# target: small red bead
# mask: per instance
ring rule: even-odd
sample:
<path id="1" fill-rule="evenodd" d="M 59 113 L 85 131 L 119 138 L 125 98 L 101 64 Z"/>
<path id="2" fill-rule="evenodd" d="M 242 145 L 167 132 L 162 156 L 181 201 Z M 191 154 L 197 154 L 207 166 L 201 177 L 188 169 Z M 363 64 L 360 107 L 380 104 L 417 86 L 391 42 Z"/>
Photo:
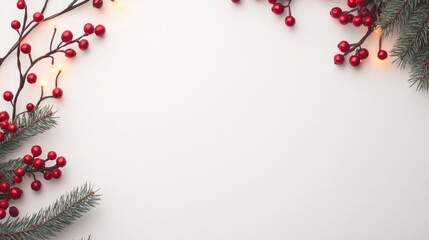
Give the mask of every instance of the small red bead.
<path id="1" fill-rule="evenodd" d="M 4 219 L 6 216 L 6 210 L 5 209 L 1 209 L 0 207 L 0 219 Z"/>
<path id="2" fill-rule="evenodd" d="M 5 91 L 3 95 L 4 100 L 7 101 L 12 101 L 13 97 L 13 93 L 9 91 Z"/>
<path id="3" fill-rule="evenodd" d="M 28 154 L 24 156 L 23 159 L 22 159 L 25 164 L 32 164 L 33 160 L 33 157 L 30 155 Z"/>
<path id="4" fill-rule="evenodd" d="M 2 132 L 0 132 L 0 142 L 5 140 L 5 134 Z"/>
<path id="5" fill-rule="evenodd" d="M 17 20 L 15 20 L 11 22 L 11 27 L 16 30 L 17 30 L 21 27 L 21 23 Z"/>
<path id="6" fill-rule="evenodd" d="M 283 13 L 284 11 L 284 7 L 282 3 L 275 3 L 274 5 L 273 3 L 272 9 L 271 9 L 273 13 L 279 15 Z"/>
<path id="7" fill-rule="evenodd" d="M 350 65 L 356 67 L 360 65 L 360 58 L 358 56 L 354 55 L 352 55 L 349 60 Z"/>
<path id="8" fill-rule="evenodd" d="M 96 8 L 100 9 L 103 5 L 103 1 L 101 0 L 93 0 L 93 7 Z"/>
<path id="9" fill-rule="evenodd" d="M 93 34 L 94 32 L 94 27 L 91 23 L 87 23 L 83 26 L 85 27 L 83 28 L 85 33 L 88 34 Z"/>
<path id="10" fill-rule="evenodd" d="M 63 157 L 58 157 L 56 160 L 56 165 L 59 167 L 63 167 L 65 166 L 67 162 L 65 158 Z"/>
<path id="11" fill-rule="evenodd" d="M 342 9 L 338 7 L 335 7 L 331 9 L 330 14 L 333 18 L 338 18 L 340 17 L 342 13 Z"/>
<path id="12" fill-rule="evenodd" d="M 27 111 L 29 112 L 33 111 L 35 107 L 34 104 L 30 103 L 29 102 L 26 106 Z"/>
<path id="13" fill-rule="evenodd" d="M 363 21 L 363 25 L 367 27 L 372 26 L 374 22 L 374 18 L 371 16 L 365 16 Z"/>
<path id="14" fill-rule="evenodd" d="M 357 6 L 356 0 L 347 0 L 347 5 L 351 8 L 353 8 Z"/>
<path id="15" fill-rule="evenodd" d="M 268 0 L 268 3 L 273 4 L 277 3 L 276 2 L 276 0 Z"/>
<path id="16" fill-rule="evenodd" d="M 370 10 L 367 8 L 364 8 L 360 9 L 360 15 L 363 17 L 369 16 L 370 14 Z"/>
<path id="17" fill-rule="evenodd" d="M 353 21 L 354 15 L 352 14 L 347 14 L 349 24 L 350 23 L 354 22 Z"/>
<path id="18" fill-rule="evenodd" d="M 239 3 L 241 1 L 239 0 L 230 0 L 234 3 Z"/>
<path id="19" fill-rule="evenodd" d="M 9 207 L 9 203 L 6 199 L 2 199 L 1 201 L 0 199 L 0 208 L 3 209 L 7 209 Z"/>
<path id="20" fill-rule="evenodd" d="M 294 17 L 292 16 L 288 16 L 285 18 L 285 22 L 286 26 L 290 27 L 294 26 L 296 21 Z"/>
<path id="21" fill-rule="evenodd" d="M 19 168 L 15 169 L 15 175 L 19 177 L 23 177 L 24 176 L 26 172 L 24 168 Z"/>
<path id="22" fill-rule="evenodd" d="M 25 54 L 29 54 L 31 51 L 31 45 L 27 43 L 23 43 L 20 47 L 21 52 Z"/>
<path id="23" fill-rule="evenodd" d="M 344 55 L 340 54 L 336 54 L 334 57 L 334 63 L 337 65 L 339 65 L 343 63 L 344 61 Z"/>
<path id="24" fill-rule="evenodd" d="M 37 75 L 35 73 L 31 73 L 27 75 L 27 82 L 31 84 L 32 84 L 36 83 L 37 79 Z"/>
<path id="25" fill-rule="evenodd" d="M 0 182 L 0 190 L 1 192 L 5 192 L 9 191 L 10 187 L 10 184 L 7 182 Z"/>
<path id="26" fill-rule="evenodd" d="M 35 158 L 33 161 L 33 165 L 35 169 L 39 170 L 44 168 L 45 166 L 45 162 L 44 160 L 39 158 Z"/>
<path id="27" fill-rule="evenodd" d="M 19 9 L 23 9 L 27 6 L 26 5 L 25 1 L 21 0 L 20 0 L 18 1 L 17 2 L 17 8 Z"/>
<path id="28" fill-rule="evenodd" d="M 12 123 L 8 125 L 7 131 L 13 133 L 15 133 L 18 129 L 17 125 L 13 123 Z"/>
<path id="29" fill-rule="evenodd" d="M 73 40 L 73 33 L 71 31 L 67 30 L 63 32 L 61 36 L 61 38 L 63 42 L 69 42 Z"/>
<path id="30" fill-rule="evenodd" d="M 361 48 L 358 52 L 358 55 L 360 59 L 366 59 L 369 55 L 369 51 L 365 48 Z"/>
<path id="31" fill-rule="evenodd" d="M 78 45 L 81 50 L 85 50 L 88 49 L 89 45 L 89 44 L 88 40 L 84 39 L 83 39 L 79 41 Z"/>
<path id="32" fill-rule="evenodd" d="M 42 148 L 38 145 L 34 145 L 31 149 L 31 151 L 32 155 L 36 157 L 41 155 L 42 153 Z"/>
<path id="33" fill-rule="evenodd" d="M 106 30 L 106 28 L 102 25 L 97 25 L 94 30 L 94 33 L 98 36 L 103 36 L 105 34 Z"/>
<path id="34" fill-rule="evenodd" d="M 51 172 L 53 178 L 56 179 L 60 178 L 62 174 L 62 171 L 59 169 L 52 169 Z"/>
<path id="35" fill-rule="evenodd" d="M 32 190 L 37 191 L 39 191 L 41 189 L 42 185 L 42 183 L 38 180 L 34 180 L 31 184 L 31 186 Z"/>
<path id="36" fill-rule="evenodd" d="M 361 26 L 363 22 L 363 18 L 359 15 L 357 15 L 353 17 L 352 23 L 355 27 L 359 27 Z"/>
<path id="37" fill-rule="evenodd" d="M 12 217 L 17 217 L 19 215 L 19 211 L 17 207 L 13 206 L 9 208 L 9 215 Z"/>
<path id="38" fill-rule="evenodd" d="M 37 12 L 33 14 L 33 17 L 34 21 L 39 22 L 43 21 L 44 17 L 42 13 L 38 12 Z"/>
<path id="39" fill-rule="evenodd" d="M 17 187 L 14 187 L 10 189 L 8 195 L 9 193 L 10 198 L 15 199 L 19 199 L 22 195 L 22 191 L 21 189 Z"/>
<path id="40" fill-rule="evenodd" d="M 6 111 L 2 111 L 1 113 L 0 111 L 0 121 L 9 120 L 9 115 Z"/>
<path id="41" fill-rule="evenodd" d="M 65 50 L 65 56 L 69 58 L 74 58 L 76 56 L 76 52 L 75 50 L 70 48 L 70 49 Z"/>
<path id="42" fill-rule="evenodd" d="M 347 52 L 350 48 L 350 44 L 346 41 L 341 41 L 337 46 L 340 51 L 343 52 Z"/>
<path id="43" fill-rule="evenodd" d="M 63 92 L 61 88 L 54 88 L 52 91 L 52 96 L 57 99 L 58 99 L 62 98 L 63 94 Z"/>
<path id="44" fill-rule="evenodd" d="M 358 6 L 362 6 L 367 2 L 364 0 L 355 0 L 356 5 Z"/>
<path id="45" fill-rule="evenodd" d="M 13 178 L 13 182 L 17 183 L 21 183 L 23 179 L 21 178 L 23 177 L 14 176 Z"/>
<path id="46" fill-rule="evenodd" d="M 347 14 L 341 14 L 339 18 L 338 19 L 340 23 L 340 24 L 345 25 L 349 23 L 349 19 Z"/>
<path id="47" fill-rule="evenodd" d="M 377 55 L 380 60 L 385 60 L 388 56 L 388 55 L 387 51 L 383 50 L 379 50 Z"/>
<path id="48" fill-rule="evenodd" d="M 45 173 L 44 171 L 44 179 L 47 180 L 51 180 L 52 178 L 52 173 L 50 171 L 46 171 Z"/>
<path id="49" fill-rule="evenodd" d="M 6 120 L 5 120 L 1 122 L 0 123 L 0 128 L 7 130 L 6 129 L 8 128 L 9 124 L 10 123 Z"/>
<path id="50" fill-rule="evenodd" d="M 49 160 L 53 160 L 57 158 L 57 155 L 55 151 L 50 151 L 49 153 L 48 151 L 47 157 Z"/>

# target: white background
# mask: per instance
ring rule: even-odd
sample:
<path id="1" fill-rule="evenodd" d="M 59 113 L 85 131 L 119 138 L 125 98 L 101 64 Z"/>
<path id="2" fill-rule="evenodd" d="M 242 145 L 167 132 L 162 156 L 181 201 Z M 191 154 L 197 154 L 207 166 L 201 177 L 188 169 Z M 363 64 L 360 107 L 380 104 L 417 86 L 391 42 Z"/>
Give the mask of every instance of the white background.
<path id="1" fill-rule="evenodd" d="M 340 40 L 358 41 L 366 30 L 342 26 L 328 16 L 330 8 L 336 5 L 344 6 L 344 1 L 294 1 L 292 5 L 297 22 L 294 28 L 285 28 L 282 18 L 271 13 L 269 4 L 264 1 L 248 0 L 237 6 L 228 1 L 173 1 L 123 0 L 123 7 L 119 9 L 107 4 L 101 12 L 88 7 L 57 20 L 59 30 L 71 29 L 77 34 L 85 22 L 103 23 L 109 30 L 103 39 L 90 38 L 90 50 L 71 61 L 63 60 L 64 72 L 60 81 L 65 93 L 64 98 L 54 104 L 60 118 L 57 128 L 28 142 L 13 158 L 27 153 L 33 144 L 41 144 L 46 150 L 53 149 L 67 157 L 69 163 L 60 181 L 45 183 L 41 192 L 34 194 L 29 189 L 29 182 L 24 183 L 25 196 L 18 204 L 23 212 L 33 212 L 55 200 L 63 192 L 87 181 L 93 182 L 103 195 L 101 205 L 59 235 L 58 239 L 77 239 L 92 233 L 93 239 L 196 240 L 230 239 L 257 240 L 263 239 L 330 240 L 429 239 L 429 147 L 429 92 L 417 92 L 407 84 L 408 73 L 390 64 L 377 61 L 373 56 L 358 68 L 334 66 L 332 59 Z M 16 73 L 13 57 L 0 72 L 0 84 L 13 89 Z M 16 36 L 8 29 L 9 21 L 21 14 L 11 6 L 7 14 L 0 18 L 6 42 Z M 369 39 L 366 45 L 374 56 L 378 43 L 376 35 Z M 39 36 L 49 37 L 52 26 L 47 22 L 40 30 Z M 46 41 L 34 35 L 27 41 L 46 47 Z M 26 97 L 40 90 L 30 85 Z M 40 70 L 49 79 L 49 67 Z M 391 40 L 386 42 L 386 49 L 393 44 Z M 52 9 L 61 5 L 52 1 Z"/>

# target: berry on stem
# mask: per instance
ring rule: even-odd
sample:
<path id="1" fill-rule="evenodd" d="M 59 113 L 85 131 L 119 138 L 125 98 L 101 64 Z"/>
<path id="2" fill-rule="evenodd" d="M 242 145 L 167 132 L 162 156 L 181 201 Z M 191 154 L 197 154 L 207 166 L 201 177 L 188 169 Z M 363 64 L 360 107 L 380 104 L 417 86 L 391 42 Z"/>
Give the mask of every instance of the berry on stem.
<path id="1" fill-rule="evenodd" d="M 79 48 L 82 50 L 87 50 L 89 46 L 89 44 L 88 40 L 84 39 L 81 39 L 78 43 Z"/>
<path id="2" fill-rule="evenodd" d="M 63 42 L 68 42 L 72 41 L 73 37 L 73 33 L 69 30 L 67 30 L 63 32 L 61 36 L 61 38 Z"/>
<path id="3" fill-rule="evenodd" d="M 289 17 L 288 15 L 285 19 L 285 22 L 286 26 L 290 27 L 294 26 L 296 21 L 294 17 L 289 15 Z"/>
<path id="4" fill-rule="evenodd" d="M 19 9 L 23 9 L 27 6 L 26 5 L 25 1 L 21 0 L 20 0 L 18 1 L 17 2 L 17 8 Z"/>
<path id="5" fill-rule="evenodd" d="M 62 98 L 63 94 L 63 92 L 61 88 L 54 88 L 52 92 L 53 97 L 57 99 L 58 99 Z"/>
<path id="6" fill-rule="evenodd" d="M 27 43 L 22 43 L 24 44 L 21 44 L 20 48 L 21 52 L 25 54 L 29 54 L 31 51 L 31 45 Z"/>
<path id="7" fill-rule="evenodd" d="M 273 4 L 273 5 L 271 9 L 273 13 L 279 15 L 283 13 L 284 11 L 284 7 L 282 3 L 277 3 Z"/>
<path id="8" fill-rule="evenodd" d="M 100 9 L 103 5 L 103 0 L 93 0 L 93 7 L 96 8 Z"/>
<path id="9" fill-rule="evenodd" d="M 41 189 L 42 185 L 42 183 L 38 180 L 34 180 L 31 184 L 31 186 L 32 190 L 37 191 L 39 191 Z"/>
<path id="10" fill-rule="evenodd" d="M 349 62 L 351 66 L 356 67 L 360 65 L 360 58 L 358 56 L 354 55 L 353 55 L 349 58 Z"/>
<path id="11" fill-rule="evenodd" d="M 56 165 L 59 167 L 64 167 L 66 164 L 67 163 L 65 158 L 63 157 L 58 157 L 56 160 Z"/>
<path id="12" fill-rule="evenodd" d="M 385 60 L 388 56 L 388 55 L 387 51 L 383 50 L 380 49 L 378 52 L 377 57 L 381 60 Z"/>
<path id="13" fill-rule="evenodd" d="M 12 92 L 8 91 L 5 91 L 3 94 L 3 99 L 6 101 L 12 101 L 13 97 L 14 96 Z"/>
<path id="14" fill-rule="evenodd" d="M 35 145 L 31 148 L 31 152 L 34 157 L 40 156 L 42 153 L 42 149 L 39 145 Z"/>
<path id="15" fill-rule="evenodd" d="M 358 54 L 359 58 L 363 60 L 364 59 L 366 59 L 369 55 L 369 51 L 365 48 L 361 48 L 360 50 L 359 48 Z"/>
<path id="16" fill-rule="evenodd" d="M 52 169 L 51 172 L 53 178 L 56 179 L 60 178 L 62 174 L 62 171 L 59 169 Z"/>
<path id="17" fill-rule="evenodd" d="M 31 84 L 32 84 L 36 83 L 37 79 L 37 75 L 35 73 L 31 73 L 27 75 L 27 82 Z"/>
<path id="18" fill-rule="evenodd" d="M 70 49 L 65 50 L 65 56 L 68 58 L 74 58 L 76 55 L 76 51 L 74 49 L 68 48 Z"/>
<path id="19" fill-rule="evenodd" d="M 19 199 L 22 195 L 22 190 L 20 188 L 16 187 L 11 187 L 13 188 L 10 188 L 8 195 L 9 195 L 11 199 Z"/>
<path id="20" fill-rule="evenodd" d="M 33 18 L 35 22 L 39 22 L 43 21 L 44 17 L 44 16 L 41 12 L 37 12 L 33 14 Z"/>
<path id="21" fill-rule="evenodd" d="M 7 130 L 8 132 L 15 133 L 18 129 L 17 125 L 13 123 L 12 123 L 8 125 Z"/>
<path id="22" fill-rule="evenodd" d="M 29 102 L 26 106 L 27 111 L 29 112 L 33 111 L 35 107 L 34 104 L 30 103 Z"/>
<path id="23" fill-rule="evenodd" d="M 334 57 L 334 63 L 337 65 L 339 65 L 343 63 L 344 61 L 344 55 L 342 54 L 336 54 Z"/>
<path id="24" fill-rule="evenodd" d="M 85 27 L 83 28 L 85 33 L 88 34 L 93 34 L 94 32 L 94 27 L 91 23 L 87 23 L 83 26 Z"/>
<path id="25" fill-rule="evenodd" d="M 350 44 L 346 41 L 342 41 L 337 45 L 338 49 L 342 52 L 346 52 L 349 51 L 350 47 Z"/>
<path id="26" fill-rule="evenodd" d="M 106 30 L 106 28 L 102 25 L 97 25 L 94 30 L 94 33 L 98 36 L 103 36 L 105 34 Z"/>
<path id="27" fill-rule="evenodd" d="M 338 7 L 335 7 L 331 9 L 330 14 L 333 18 L 338 18 L 340 17 L 342 13 L 342 9 Z"/>
<path id="28" fill-rule="evenodd" d="M 9 215 L 12 217 L 17 217 L 19 215 L 19 211 L 17 207 L 13 206 L 9 208 Z"/>
<path id="29" fill-rule="evenodd" d="M 17 30 L 21 27 L 21 23 L 17 20 L 13 20 L 11 23 L 11 27 L 16 30 Z"/>

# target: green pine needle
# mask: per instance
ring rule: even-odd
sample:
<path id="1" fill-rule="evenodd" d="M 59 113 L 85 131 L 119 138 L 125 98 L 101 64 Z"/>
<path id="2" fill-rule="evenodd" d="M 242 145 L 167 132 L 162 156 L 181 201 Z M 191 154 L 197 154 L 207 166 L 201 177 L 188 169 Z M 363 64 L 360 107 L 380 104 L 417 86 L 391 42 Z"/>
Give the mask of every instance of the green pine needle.
<path id="1" fill-rule="evenodd" d="M 11 182 L 13 181 L 13 177 L 15 176 L 14 171 L 16 168 L 21 167 L 24 165 L 22 161 L 22 159 L 14 159 L 9 161 L 0 163 L 0 172 L 2 175 L 2 181 Z"/>
<path id="2" fill-rule="evenodd" d="M 57 199 L 55 203 L 50 206 L 39 211 L 39 212 L 32 215 L 16 219 L 10 219 L 0 223 L 0 240 L 46 240 L 53 236 L 71 224 L 85 213 L 89 211 L 97 205 L 100 199 L 100 195 L 95 192 L 90 184 L 84 184 L 83 186 L 76 188 Z"/>

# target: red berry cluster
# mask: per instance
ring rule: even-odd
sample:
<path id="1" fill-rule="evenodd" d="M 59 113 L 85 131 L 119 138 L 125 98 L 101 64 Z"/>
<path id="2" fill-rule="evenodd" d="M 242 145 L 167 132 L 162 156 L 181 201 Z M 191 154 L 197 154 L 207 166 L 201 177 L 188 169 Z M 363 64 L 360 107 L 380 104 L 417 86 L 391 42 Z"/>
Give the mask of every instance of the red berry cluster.
<path id="1" fill-rule="evenodd" d="M 65 158 L 61 156 L 57 156 L 56 152 L 52 151 L 48 152 L 46 159 L 39 158 L 42 153 L 42 147 L 36 145 L 31 148 L 31 154 L 26 155 L 21 159 L 24 165 L 15 169 L 12 183 L 5 181 L 0 181 L 0 219 L 6 218 L 6 210 L 9 210 L 9 216 L 15 217 L 19 215 L 19 210 L 15 207 L 9 207 L 9 201 L 21 198 L 23 192 L 21 188 L 17 187 L 10 187 L 14 184 L 22 183 L 24 175 L 30 175 L 34 178 L 30 185 L 32 190 L 39 191 L 42 186 L 42 182 L 36 179 L 36 172 L 42 173 L 45 180 L 57 179 L 61 177 L 62 171 L 59 169 L 65 166 L 67 162 Z M 50 161 L 55 161 L 55 164 L 50 166 L 45 165 Z M 0 174 L 1 178 L 4 174 Z"/>
<path id="2" fill-rule="evenodd" d="M 285 21 L 285 25 L 289 27 L 293 27 L 295 25 L 296 21 L 291 12 L 291 7 L 290 5 L 292 0 L 286 0 L 282 2 L 280 1 L 282 0 L 268 0 L 268 4 L 269 3 L 272 5 L 271 10 L 274 14 L 279 15 L 283 14 L 286 9 L 288 13 L 288 14 L 285 18 L 284 23 Z M 239 0 L 230 0 L 234 3 L 238 3 L 241 1 Z"/>
<path id="3" fill-rule="evenodd" d="M 4 111 L 3 111 L 1 112 L 0 113 L 0 127 L 2 131 L 0 131 L 0 142 L 2 142 L 7 139 L 6 138 L 7 136 L 12 134 L 18 131 L 18 126 L 14 123 L 10 122 L 10 117 L 8 112 Z"/>
<path id="4" fill-rule="evenodd" d="M 360 65 L 361 61 L 369 57 L 369 52 L 367 49 L 362 47 L 362 45 L 365 41 L 374 31 L 377 27 L 374 23 L 377 18 L 377 14 L 378 14 L 376 5 L 370 1 L 366 0 L 347 0 L 347 4 L 350 10 L 344 11 L 339 7 L 333 7 L 330 12 L 330 15 L 335 19 L 337 19 L 340 24 L 344 25 L 351 24 L 355 27 L 363 27 L 367 28 L 367 33 L 363 36 L 361 40 L 356 43 L 350 43 L 344 40 L 340 42 L 337 46 L 341 53 L 336 54 L 334 57 L 334 63 L 338 65 L 342 64 L 345 60 L 345 58 L 348 54 L 352 53 L 349 58 L 350 65 L 355 67 Z M 381 48 L 381 37 L 377 56 L 381 60 L 385 60 L 388 56 L 387 52 Z"/>

